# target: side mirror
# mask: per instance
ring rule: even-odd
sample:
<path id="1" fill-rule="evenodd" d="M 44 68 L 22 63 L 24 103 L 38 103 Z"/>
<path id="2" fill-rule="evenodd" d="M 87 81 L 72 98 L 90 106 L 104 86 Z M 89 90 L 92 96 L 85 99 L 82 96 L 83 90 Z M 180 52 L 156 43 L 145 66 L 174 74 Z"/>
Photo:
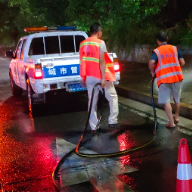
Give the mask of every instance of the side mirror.
<path id="1" fill-rule="evenodd" d="M 14 52 L 10 50 L 8 51 L 6 51 L 5 56 L 9 58 L 14 58 Z"/>

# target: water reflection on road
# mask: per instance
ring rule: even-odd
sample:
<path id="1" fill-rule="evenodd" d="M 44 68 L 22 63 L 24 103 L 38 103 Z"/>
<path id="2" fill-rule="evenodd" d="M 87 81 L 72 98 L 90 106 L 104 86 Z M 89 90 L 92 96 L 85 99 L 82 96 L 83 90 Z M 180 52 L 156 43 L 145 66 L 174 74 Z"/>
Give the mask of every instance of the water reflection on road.
<path id="1" fill-rule="evenodd" d="M 67 94 L 62 100 L 52 99 L 59 101 L 38 106 L 38 111 L 35 117 L 31 116 L 28 112 L 27 107 L 27 98 L 25 92 L 21 98 L 12 97 L 8 77 L 8 69 L 6 64 L 2 64 L 3 71 L 2 82 L 0 79 L 0 154 L 0 178 L 6 191 L 31 191 L 29 192 L 45 191 L 54 192 L 55 190 L 52 180 L 52 173 L 58 161 L 68 148 L 66 144 L 75 146 L 80 138 L 87 116 L 87 98 L 86 94 Z M 95 173 L 102 174 L 101 165 L 98 159 L 81 159 L 82 164 L 92 173 L 91 180 L 88 176 L 88 181 L 77 185 L 67 186 L 66 190 L 72 189 L 73 192 L 84 191 L 94 192 L 98 189 L 103 189 L 98 185 L 108 186 L 109 178 L 114 182 L 112 187 L 117 187 L 121 191 L 127 191 L 131 188 L 133 191 L 144 192 L 171 192 L 175 191 L 177 161 L 178 145 L 180 138 L 184 137 L 188 139 L 188 143 L 192 153 L 192 142 L 189 136 L 177 131 L 177 129 L 170 130 L 165 128 L 164 123 L 160 125 L 158 133 L 155 138 L 152 134 L 153 122 L 147 115 L 143 116 L 141 112 L 129 108 L 123 105 L 120 105 L 119 123 L 120 125 L 118 129 L 109 129 L 107 125 L 109 110 L 106 102 L 104 108 L 104 113 L 101 125 L 101 133 L 95 137 L 88 143 L 84 147 L 95 152 L 100 153 L 113 152 L 143 145 L 150 140 L 154 138 L 154 143 L 147 147 L 123 156 L 108 159 L 104 161 L 106 164 L 110 162 L 104 172 L 106 176 L 102 181 L 95 180 Z M 77 159 L 67 163 L 79 172 L 82 167 L 77 167 Z M 58 149 L 57 140 L 65 144 Z M 98 168 L 93 169 L 90 165 L 93 165 Z M 112 168 L 117 171 L 116 166 L 119 172 L 112 171 Z M 68 179 L 68 183 L 72 183 L 72 181 Z M 67 172 L 62 172 L 65 176 Z M 128 168 L 132 171 L 127 172 Z M 77 178 L 78 174 L 73 176 Z M 90 132 L 86 133 L 90 136 Z M 122 172 L 123 168 L 126 172 Z"/>

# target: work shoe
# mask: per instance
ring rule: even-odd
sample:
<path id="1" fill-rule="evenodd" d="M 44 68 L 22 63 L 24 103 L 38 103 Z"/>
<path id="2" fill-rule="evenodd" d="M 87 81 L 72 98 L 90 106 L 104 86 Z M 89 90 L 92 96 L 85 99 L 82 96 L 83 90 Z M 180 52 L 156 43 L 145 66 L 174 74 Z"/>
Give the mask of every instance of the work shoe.
<path id="1" fill-rule="evenodd" d="M 117 123 L 115 124 L 108 124 L 108 127 L 113 128 L 117 128 L 118 124 Z"/>
<path id="2" fill-rule="evenodd" d="M 96 129 L 91 130 L 91 134 L 93 134 L 93 135 L 99 132 L 100 132 L 101 128 L 99 127 Z"/>

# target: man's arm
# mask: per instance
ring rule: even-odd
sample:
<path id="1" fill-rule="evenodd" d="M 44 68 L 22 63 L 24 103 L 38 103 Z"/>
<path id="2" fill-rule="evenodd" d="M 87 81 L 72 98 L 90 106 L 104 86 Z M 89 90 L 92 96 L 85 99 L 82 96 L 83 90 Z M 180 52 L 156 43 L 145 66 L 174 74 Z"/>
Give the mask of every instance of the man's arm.
<path id="1" fill-rule="evenodd" d="M 184 58 L 179 58 L 181 68 L 182 67 L 185 65 L 185 61 Z"/>
<path id="2" fill-rule="evenodd" d="M 156 61 L 151 59 L 148 64 L 150 71 L 152 75 L 153 78 L 155 75 L 155 70 L 154 66 Z"/>
<path id="3" fill-rule="evenodd" d="M 105 70 L 106 66 L 104 54 L 106 53 L 102 52 L 100 54 L 100 67 L 102 79 L 101 86 L 103 89 L 105 85 Z"/>
<path id="4" fill-rule="evenodd" d="M 181 68 L 182 67 L 185 65 L 185 61 L 181 52 L 179 49 L 177 49 L 178 53 L 178 58 L 179 60 Z"/>

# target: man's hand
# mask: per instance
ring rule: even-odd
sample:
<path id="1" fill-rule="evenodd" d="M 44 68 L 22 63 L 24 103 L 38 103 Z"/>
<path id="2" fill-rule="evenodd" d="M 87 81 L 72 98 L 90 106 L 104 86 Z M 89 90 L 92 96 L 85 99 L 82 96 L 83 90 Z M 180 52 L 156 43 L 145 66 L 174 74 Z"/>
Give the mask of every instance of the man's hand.
<path id="1" fill-rule="evenodd" d="M 155 66 L 155 60 L 150 60 L 148 65 L 152 76 L 153 78 L 155 75 L 155 68 L 154 70 Z"/>
<path id="2" fill-rule="evenodd" d="M 106 81 L 105 79 L 102 79 L 101 84 L 101 88 L 103 89 L 105 87 Z"/>
<path id="3" fill-rule="evenodd" d="M 182 58 L 179 59 L 180 63 L 180 65 L 182 68 L 185 64 L 185 60 Z"/>
<path id="4" fill-rule="evenodd" d="M 155 76 L 155 72 L 151 72 L 152 77 L 154 77 Z"/>

